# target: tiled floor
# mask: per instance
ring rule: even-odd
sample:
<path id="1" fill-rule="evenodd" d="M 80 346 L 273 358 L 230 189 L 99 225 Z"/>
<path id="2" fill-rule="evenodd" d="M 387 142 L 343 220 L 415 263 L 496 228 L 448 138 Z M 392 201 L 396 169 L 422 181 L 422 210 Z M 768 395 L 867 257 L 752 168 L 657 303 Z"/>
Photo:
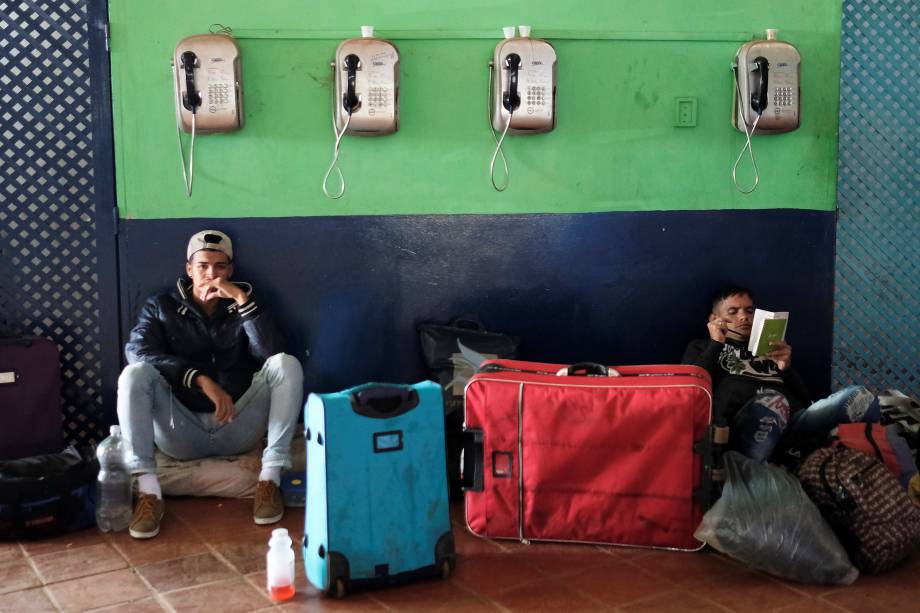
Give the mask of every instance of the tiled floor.
<path id="1" fill-rule="evenodd" d="M 167 499 L 167 514 L 159 536 L 149 541 L 132 540 L 126 533 L 104 534 L 93 529 L 44 542 L 0 543 L 0 612 L 79 611 L 212 611 L 228 613 L 279 609 L 289 611 L 566 611 L 804 611 L 920 611 L 920 552 L 898 569 L 879 577 L 862 577 L 845 589 L 810 586 L 772 579 L 714 553 L 679 553 L 620 548 L 497 542 L 475 538 L 464 529 L 461 507 L 452 508 L 459 557 L 456 571 L 448 581 L 432 581 L 356 595 L 335 602 L 308 586 L 299 561 L 297 593 L 293 600 L 277 607 L 267 598 L 264 583 L 265 552 L 271 528 L 252 524 L 250 500 Z M 290 509 L 282 523 L 298 541 L 303 535 L 303 513 Z"/>

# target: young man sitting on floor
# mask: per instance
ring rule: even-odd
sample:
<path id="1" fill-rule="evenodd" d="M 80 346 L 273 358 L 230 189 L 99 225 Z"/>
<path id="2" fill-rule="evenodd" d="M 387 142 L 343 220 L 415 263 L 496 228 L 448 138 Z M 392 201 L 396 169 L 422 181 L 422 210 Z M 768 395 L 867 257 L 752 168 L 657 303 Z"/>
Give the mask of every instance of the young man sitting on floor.
<path id="1" fill-rule="evenodd" d="M 230 282 L 233 271 L 233 250 L 230 238 L 222 232 L 207 229 L 192 236 L 187 246 L 186 277 L 180 277 L 174 291 L 151 297 L 143 307 L 125 349 L 129 364 L 119 377 L 117 411 L 122 430 L 134 449 L 129 468 L 138 478 L 139 495 L 129 529 L 132 538 L 152 538 L 158 534 L 164 509 L 160 485 L 155 473 L 154 444 L 165 453 L 180 460 L 240 454 L 253 448 L 268 433 L 252 512 L 256 524 L 273 524 L 283 517 L 284 508 L 279 489 L 281 468 L 290 466 L 290 446 L 302 404 L 303 374 L 299 360 L 282 352 L 282 340 L 263 305 L 253 298 L 251 284 Z"/>

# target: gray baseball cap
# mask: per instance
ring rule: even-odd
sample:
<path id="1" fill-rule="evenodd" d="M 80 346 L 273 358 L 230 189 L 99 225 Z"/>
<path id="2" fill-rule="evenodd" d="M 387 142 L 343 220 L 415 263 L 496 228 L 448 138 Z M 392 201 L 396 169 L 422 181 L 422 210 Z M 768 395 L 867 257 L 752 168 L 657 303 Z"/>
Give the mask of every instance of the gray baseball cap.
<path id="1" fill-rule="evenodd" d="M 232 240 L 225 233 L 215 230 L 203 230 L 191 236 L 187 248 L 187 260 L 190 260 L 193 254 L 201 250 L 209 250 L 218 251 L 226 254 L 231 261 L 233 260 Z"/>

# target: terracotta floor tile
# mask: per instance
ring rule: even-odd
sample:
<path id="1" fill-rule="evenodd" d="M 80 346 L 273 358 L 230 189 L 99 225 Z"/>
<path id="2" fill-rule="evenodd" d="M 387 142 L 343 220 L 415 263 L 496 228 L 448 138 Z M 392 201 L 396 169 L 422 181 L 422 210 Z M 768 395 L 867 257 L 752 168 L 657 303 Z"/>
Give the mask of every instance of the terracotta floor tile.
<path id="1" fill-rule="evenodd" d="M 649 598 L 620 607 L 618 611 L 634 613 L 725 613 L 725 609 L 719 605 L 703 599 L 688 591 L 671 591 L 657 594 Z"/>
<path id="2" fill-rule="evenodd" d="M 20 558 L 24 555 L 18 543 L 0 542 L 0 562 L 3 562 Z"/>
<path id="3" fill-rule="evenodd" d="M 93 610 L 93 613 L 161 613 L 165 610 L 155 598 L 146 598 L 141 600 L 119 604 L 109 607 Z"/>
<path id="4" fill-rule="evenodd" d="M 817 585 L 813 584 L 806 584 L 774 577 L 773 580 L 779 582 L 789 589 L 807 596 L 811 598 L 818 598 L 828 596 L 837 592 L 848 589 L 849 586 Z M 857 577 L 857 584 L 859 580 Z"/>
<path id="5" fill-rule="evenodd" d="M 709 552 L 679 552 L 655 551 L 651 555 L 635 558 L 632 562 L 655 577 L 660 578 L 665 584 L 675 587 L 687 587 L 699 585 L 712 581 L 721 580 L 729 575 L 745 572 L 738 564 Z"/>
<path id="6" fill-rule="evenodd" d="M 391 609 L 402 612 L 415 612 L 460 610 L 465 611 L 497 611 L 497 607 L 467 590 L 450 580 L 432 579 L 399 586 L 390 587 L 372 591 L 370 596 Z"/>
<path id="7" fill-rule="evenodd" d="M 241 574 L 247 574 L 260 571 L 264 573 L 266 566 L 266 555 L 268 548 L 267 544 L 270 537 L 270 531 L 263 528 L 259 528 L 238 534 L 223 536 L 218 539 L 211 540 L 210 544 L 217 553 L 224 558 Z M 295 558 L 302 555 L 295 548 Z"/>
<path id="8" fill-rule="evenodd" d="M 0 595 L 0 613 L 20 613 L 27 611 L 30 613 L 43 613 L 56 612 L 57 610 L 47 596 L 42 588 L 24 590 Z"/>
<path id="9" fill-rule="evenodd" d="M 875 613 L 879 611 L 917 611 L 920 606 L 920 573 L 916 573 L 908 577 L 891 570 L 891 574 L 876 576 L 862 576 L 852 586 L 820 597 L 821 600 L 857 613 Z M 901 575 L 897 581 L 896 575 Z"/>
<path id="10" fill-rule="evenodd" d="M 127 563 L 121 555 L 107 543 L 85 546 L 32 556 L 32 560 L 43 582 L 47 584 L 98 574 L 127 567 Z"/>
<path id="11" fill-rule="evenodd" d="M 474 535 L 464 528 L 458 529 L 454 524 L 453 529 L 455 544 L 455 550 L 458 555 L 470 555 L 483 553 L 485 554 L 498 553 L 507 551 L 500 541 L 484 538 Z"/>
<path id="12" fill-rule="evenodd" d="M 163 593 L 192 586 L 235 578 L 238 574 L 209 552 L 201 554 L 139 566 L 136 570 L 156 591 Z"/>
<path id="13" fill-rule="evenodd" d="M 782 613 L 796 613 L 800 612 L 813 613 L 840 613 L 849 611 L 849 609 L 836 605 L 820 598 L 809 598 L 787 606 L 775 610 Z M 884 609 L 876 609 L 876 611 L 881 611 Z"/>
<path id="14" fill-rule="evenodd" d="M 551 580 L 547 579 L 508 590 L 492 599 L 496 602 L 510 611 L 533 612 L 559 612 L 572 613 L 586 611 L 599 611 L 613 609 L 611 605 L 588 597 L 568 588 L 573 585 L 572 581 Z"/>
<path id="15" fill-rule="evenodd" d="M 808 598 L 801 592 L 790 589 L 782 583 L 763 574 L 751 571 L 742 571 L 738 573 L 726 576 L 722 581 L 709 583 L 694 588 L 695 594 L 739 613 L 760 613 L 805 602 Z"/>
<path id="16" fill-rule="evenodd" d="M 297 591 L 292 599 L 283 603 L 279 603 L 279 608 L 284 611 L 314 611 L 318 612 L 351 611 L 371 612 L 388 610 L 381 603 L 373 598 L 373 592 L 349 594 L 344 599 L 338 599 L 326 596 L 310 584 L 302 585 L 298 582 Z M 264 574 L 258 574 L 257 585 L 264 590 Z M 252 579 L 255 575 L 248 575 L 247 578 Z"/>
<path id="17" fill-rule="evenodd" d="M 531 564 L 527 557 L 521 554 L 493 553 L 487 553 L 474 556 L 458 556 L 457 565 L 451 578 L 463 586 L 478 593 L 493 596 L 525 584 L 532 583 L 543 576 Z"/>
<path id="18" fill-rule="evenodd" d="M 108 542 L 106 534 L 94 527 L 87 529 L 54 537 L 46 540 L 34 541 L 22 541 L 21 544 L 27 554 L 33 556 L 81 547 L 106 543 Z"/>
<path id="19" fill-rule="evenodd" d="M 611 565 L 623 565 L 623 561 L 595 546 L 571 544 L 551 544 L 535 543 L 525 548 L 514 550 L 521 559 L 526 559 L 532 567 L 548 578 L 565 578 L 593 568 L 605 568 Z"/>
<path id="20" fill-rule="evenodd" d="M 120 532 L 111 536 L 111 544 L 134 566 L 146 564 L 203 553 L 207 551 L 205 544 L 183 523 L 168 515 L 168 511 L 161 524 L 161 531 L 157 536 L 150 539 L 136 539 L 131 537 L 127 531 Z"/>
<path id="21" fill-rule="evenodd" d="M 26 558 L 22 557 L 17 559 L 12 559 L 4 562 L 0 562 L 0 594 L 13 592 L 39 586 L 41 585 L 41 581 Z"/>
<path id="22" fill-rule="evenodd" d="M 592 567 L 565 579 L 565 584 L 570 588 L 601 602 L 611 605 L 620 605 L 651 597 L 663 591 L 671 591 L 674 586 L 670 583 L 654 576 L 627 561 L 613 557 L 613 562 L 604 566 Z"/>
<path id="23" fill-rule="evenodd" d="M 252 515 L 252 499 L 225 499 L 209 498 L 166 498 L 166 515 L 173 514 L 195 530 L 197 534 L 206 539 L 221 535 L 225 535 L 255 527 Z"/>
<path id="24" fill-rule="evenodd" d="M 150 592 L 137 575 L 130 570 L 124 569 L 49 585 L 46 588 L 64 611 L 83 611 L 123 603 L 137 601 L 150 597 Z"/>
<path id="25" fill-rule="evenodd" d="M 611 555 L 628 560 L 635 560 L 646 557 L 656 555 L 662 553 L 662 550 L 640 547 L 618 546 L 598 546 L 599 549 Z"/>
<path id="26" fill-rule="evenodd" d="M 388 611 L 385 607 L 365 594 L 348 595 L 341 600 L 324 596 L 319 592 L 315 590 L 309 592 L 299 592 L 289 601 L 279 604 L 278 610 L 285 611 L 292 613 L 307 611 L 320 613 L 341 611 L 362 612 Z"/>
<path id="27" fill-rule="evenodd" d="M 244 613 L 268 607 L 272 604 L 266 595 L 252 587 L 248 582 L 240 578 L 231 580 L 194 587 L 169 593 L 163 596 L 176 612 L 189 611 L 193 612 L 208 611 L 219 611 L 223 613 Z"/>

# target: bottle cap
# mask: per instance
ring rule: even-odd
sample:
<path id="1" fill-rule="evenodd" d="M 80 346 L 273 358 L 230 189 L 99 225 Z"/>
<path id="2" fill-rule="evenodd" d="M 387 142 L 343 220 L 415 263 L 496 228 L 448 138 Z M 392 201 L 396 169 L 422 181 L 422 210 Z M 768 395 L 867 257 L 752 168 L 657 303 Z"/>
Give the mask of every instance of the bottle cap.
<path id="1" fill-rule="evenodd" d="M 531 26 L 527 25 L 519 25 L 518 28 L 521 37 L 526 38 L 530 36 L 531 30 Z"/>
<path id="2" fill-rule="evenodd" d="M 502 28 L 504 37 L 506 39 L 514 38 L 515 34 L 515 26 L 506 26 Z"/>
<path id="3" fill-rule="evenodd" d="M 361 26 L 361 33 L 362 37 L 367 38 L 372 38 L 374 34 L 374 26 Z"/>
<path id="4" fill-rule="evenodd" d="M 289 536 L 287 528 L 277 528 L 272 531 L 269 541 L 269 547 L 279 546 L 283 548 L 288 547 L 293 543 Z"/>
<path id="5" fill-rule="evenodd" d="M 778 32 L 778 29 L 772 28 L 768 29 L 766 29 L 766 34 L 767 40 L 776 40 Z"/>

